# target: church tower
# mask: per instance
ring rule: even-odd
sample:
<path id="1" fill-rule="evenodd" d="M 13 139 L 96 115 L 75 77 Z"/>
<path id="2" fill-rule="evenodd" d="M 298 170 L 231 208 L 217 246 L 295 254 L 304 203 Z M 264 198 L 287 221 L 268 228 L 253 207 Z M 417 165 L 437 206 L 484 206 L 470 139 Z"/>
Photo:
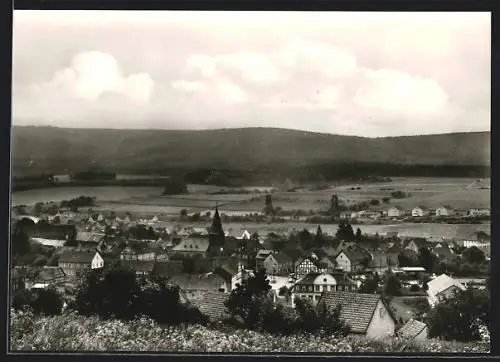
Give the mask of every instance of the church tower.
<path id="1" fill-rule="evenodd" d="M 218 210 L 217 206 L 216 206 L 212 224 L 209 231 L 209 242 L 211 247 L 218 246 L 223 246 L 225 242 L 225 235 L 223 230 L 220 216 Z"/>

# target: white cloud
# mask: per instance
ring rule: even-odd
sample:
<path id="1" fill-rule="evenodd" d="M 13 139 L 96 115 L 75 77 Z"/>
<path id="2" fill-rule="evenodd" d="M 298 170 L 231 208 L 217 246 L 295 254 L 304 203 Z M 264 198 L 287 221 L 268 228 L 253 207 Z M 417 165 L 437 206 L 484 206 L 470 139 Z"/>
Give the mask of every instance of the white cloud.
<path id="1" fill-rule="evenodd" d="M 246 13 L 208 12 L 23 12 L 14 13 L 13 76 L 13 102 L 14 125 L 23 117 L 39 124 L 47 123 L 89 125 L 183 128 L 196 128 L 256 125 L 263 125 L 372 136 L 488 129 L 490 125 L 490 29 L 490 15 L 485 13 L 392 13 L 288 12 Z M 40 57 L 43 51 L 51 57 Z M 87 52 L 91 48 L 101 52 Z"/>
<path id="2" fill-rule="evenodd" d="M 69 95 L 78 98 L 89 101 L 97 101 L 104 93 L 115 93 L 123 95 L 136 104 L 146 104 L 149 100 L 151 96 L 155 85 L 150 75 L 146 73 L 132 74 L 127 77 L 123 76 L 119 65 L 117 61 L 112 55 L 96 51 L 90 51 L 77 54 L 72 61 L 70 67 L 57 71 L 51 81 L 41 84 L 32 84 L 31 89 L 37 92 L 48 92 L 52 94 L 60 94 L 63 98 Z"/>
<path id="3" fill-rule="evenodd" d="M 434 80 L 408 74 L 403 72 L 391 69 L 382 69 L 378 70 L 365 70 L 365 76 L 363 85 L 359 88 L 355 98 L 355 102 L 362 106 L 370 108 L 378 108 L 390 111 L 417 112 L 423 114 L 435 113 L 443 110 L 446 106 L 448 99 L 446 92 Z"/>

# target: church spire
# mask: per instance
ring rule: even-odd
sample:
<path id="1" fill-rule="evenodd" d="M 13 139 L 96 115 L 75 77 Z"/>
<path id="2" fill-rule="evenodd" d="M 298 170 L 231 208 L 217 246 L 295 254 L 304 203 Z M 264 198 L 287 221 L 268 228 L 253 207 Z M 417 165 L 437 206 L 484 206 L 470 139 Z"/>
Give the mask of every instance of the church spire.
<path id="1" fill-rule="evenodd" d="M 222 226 L 221 219 L 219 214 L 218 207 L 216 206 L 214 215 L 210 229 L 210 244 L 215 245 L 223 245 L 225 241 L 225 235 Z"/>

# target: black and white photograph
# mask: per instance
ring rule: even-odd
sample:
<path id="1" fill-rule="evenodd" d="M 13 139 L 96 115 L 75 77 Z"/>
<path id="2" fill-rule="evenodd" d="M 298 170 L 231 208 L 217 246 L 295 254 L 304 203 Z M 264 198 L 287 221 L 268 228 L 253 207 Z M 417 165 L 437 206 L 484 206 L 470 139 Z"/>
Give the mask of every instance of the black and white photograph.
<path id="1" fill-rule="evenodd" d="M 196 11 L 13 10 L 11 154 L 8 309 L 9 353 L 171 353 L 261 355 L 277 353 L 367 354 L 490 353 L 491 131 L 491 12 Z"/>

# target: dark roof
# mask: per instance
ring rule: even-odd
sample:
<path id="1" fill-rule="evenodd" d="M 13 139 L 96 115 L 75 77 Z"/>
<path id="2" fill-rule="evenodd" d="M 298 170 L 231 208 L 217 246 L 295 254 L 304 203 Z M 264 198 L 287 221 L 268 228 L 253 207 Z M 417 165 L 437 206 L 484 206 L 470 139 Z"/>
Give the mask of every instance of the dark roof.
<path id="1" fill-rule="evenodd" d="M 98 243 L 104 236 L 104 234 L 100 234 L 91 232 L 78 232 L 76 236 L 76 240 L 81 241 L 87 242 L 91 242 Z"/>
<path id="2" fill-rule="evenodd" d="M 287 253 L 281 252 L 280 253 L 273 255 L 274 259 L 280 264 L 283 264 L 292 263 L 292 259 Z"/>
<path id="3" fill-rule="evenodd" d="M 208 316 L 211 321 L 219 320 L 230 316 L 225 305 L 225 303 L 229 297 L 229 293 L 215 292 L 205 292 L 201 298 L 192 301 L 192 304 L 199 308 L 200 312 L 205 315 Z"/>
<path id="4" fill-rule="evenodd" d="M 123 267 L 129 268 L 135 271 L 144 272 L 152 272 L 155 264 L 155 262 L 151 260 L 121 260 L 120 263 Z"/>
<path id="5" fill-rule="evenodd" d="M 29 266 L 27 267 L 16 267 L 12 270 L 11 275 L 12 278 L 25 278 L 33 281 L 45 283 L 50 282 L 57 279 L 64 278 L 66 275 L 61 267 L 33 267 Z"/>
<path id="6" fill-rule="evenodd" d="M 337 282 L 337 285 L 354 285 L 357 283 L 348 277 L 346 273 L 342 272 L 337 272 L 321 273 L 317 272 L 315 273 L 310 273 L 296 283 L 295 285 L 302 284 L 312 284 L 317 277 L 323 274 L 327 274 L 333 276 Z"/>
<path id="7" fill-rule="evenodd" d="M 182 274 L 183 270 L 183 262 L 180 260 L 164 260 L 162 261 L 157 261 L 154 265 L 154 269 L 153 267 L 154 272 L 159 274 L 161 275 L 170 276 Z"/>
<path id="8" fill-rule="evenodd" d="M 225 280 L 219 275 L 214 273 L 200 274 L 188 274 L 184 273 L 170 277 L 170 283 L 177 285 L 184 290 L 194 290 L 211 291 L 218 290 L 220 283 Z"/>
<path id="9" fill-rule="evenodd" d="M 208 237 L 190 237 L 186 238 L 183 238 L 181 242 L 172 249 L 173 251 L 180 252 L 186 251 L 189 252 L 207 252 L 209 248 L 209 241 Z"/>
<path id="10" fill-rule="evenodd" d="M 91 263 L 91 262 L 94 257 L 96 253 L 96 251 L 90 251 L 92 250 L 84 251 L 78 251 L 75 250 L 71 251 L 66 251 L 62 253 L 59 257 L 59 263 L 63 262 L 64 263 Z"/>
<path id="11" fill-rule="evenodd" d="M 411 319 L 405 324 L 404 324 L 398 332 L 399 336 L 406 338 L 412 339 L 414 338 L 419 334 L 426 328 L 426 324 L 422 322 L 412 319 Z"/>
<path id="12" fill-rule="evenodd" d="M 364 251 L 363 253 L 360 249 L 354 248 L 349 248 L 342 251 L 348 258 L 350 261 L 355 263 L 360 262 L 366 259 L 368 256 Z"/>
<path id="13" fill-rule="evenodd" d="M 382 301 L 380 295 L 374 294 L 367 294 L 352 292 L 338 291 L 340 292 L 323 292 L 318 303 L 318 304 L 324 302 L 327 307 L 334 307 L 340 304 L 341 306 L 340 318 L 346 321 L 350 325 L 352 333 L 366 333 L 368 327 L 371 321 L 379 301 Z M 394 319 L 389 308 L 386 306 L 388 312 L 391 316 Z"/>

